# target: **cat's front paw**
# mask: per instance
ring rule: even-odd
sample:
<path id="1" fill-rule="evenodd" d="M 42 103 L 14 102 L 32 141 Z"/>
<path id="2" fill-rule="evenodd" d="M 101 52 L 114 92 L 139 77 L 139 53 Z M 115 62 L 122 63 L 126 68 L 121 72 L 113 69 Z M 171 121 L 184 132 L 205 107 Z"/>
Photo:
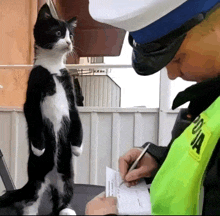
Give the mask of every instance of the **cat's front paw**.
<path id="1" fill-rule="evenodd" d="M 83 146 L 81 144 L 81 147 L 73 146 L 71 146 L 72 152 L 75 156 L 80 156 L 81 155 L 83 150 Z"/>
<path id="2" fill-rule="evenodd" d="M 42 155 L 43 155 L 44 151 L 45 153 L 45 148 L 41 150 L 36 148 L 31 144 L 31 149 L 34 154 L 35 155 L 39 157 Z"/>
<path id="3" fill-rule="evenodd" d="M 61 210 L 59 214 L 60 215 L 76 215 L 76 212 L 73 210 L 69 208 L 64 208 L 66 209 Z"/>

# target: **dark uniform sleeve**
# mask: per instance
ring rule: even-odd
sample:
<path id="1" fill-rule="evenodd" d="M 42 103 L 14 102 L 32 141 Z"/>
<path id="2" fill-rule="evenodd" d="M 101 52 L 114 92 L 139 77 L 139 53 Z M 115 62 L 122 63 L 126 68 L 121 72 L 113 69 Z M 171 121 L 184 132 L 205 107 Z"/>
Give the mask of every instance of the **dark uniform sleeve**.
<path id="1" fill-rule="evenodd" d="M 158 164 L 161 165 L 165 159 L 166 156 L 168 152 L 168 145 L 167 147 L 159 146 L 158 146 L 154 144 L 149 142 L 146 142 L 142 147 L 144 148 L 150 143 L 150 145 L 147 150 L 147 151 L 150 155 L 154 157 Z"/>

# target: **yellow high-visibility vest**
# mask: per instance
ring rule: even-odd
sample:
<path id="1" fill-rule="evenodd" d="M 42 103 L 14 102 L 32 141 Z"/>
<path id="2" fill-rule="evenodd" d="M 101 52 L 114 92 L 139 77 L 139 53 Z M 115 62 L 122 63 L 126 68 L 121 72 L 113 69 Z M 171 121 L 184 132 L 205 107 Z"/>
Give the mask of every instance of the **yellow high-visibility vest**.
<path id="1" fill-rule="evenodd" d="M 220 97 L 218 97 L 208 108 L 195 119 L 173 143 L 165 161 L 156 175 L 152 183 L 150 190 L 152 210 L 152 215 L 194 215 L 199 214 L 199 199 L 205 171 L 216 145 L 220 137 Z"/>

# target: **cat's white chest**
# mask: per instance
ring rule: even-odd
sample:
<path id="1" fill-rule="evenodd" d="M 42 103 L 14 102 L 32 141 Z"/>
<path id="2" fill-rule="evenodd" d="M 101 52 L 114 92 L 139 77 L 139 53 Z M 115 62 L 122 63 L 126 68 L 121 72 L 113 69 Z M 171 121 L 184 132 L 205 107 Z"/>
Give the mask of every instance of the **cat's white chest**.
<path id="1" fill-rule="evenodd" d="M 55 132 L 57 133 L 59 130 L 60 129 L 63 116 L 69 117 L 69 107 L 68 102 L 65 91 L 62 85 L 54 75 L 53 78 L 55 82 L 55 87 L 56 93 L 51 96 L 46 96 L 43 101 L 41 105 L 43 117 L 45 117 L 49 119 L 53 124 Z"/>

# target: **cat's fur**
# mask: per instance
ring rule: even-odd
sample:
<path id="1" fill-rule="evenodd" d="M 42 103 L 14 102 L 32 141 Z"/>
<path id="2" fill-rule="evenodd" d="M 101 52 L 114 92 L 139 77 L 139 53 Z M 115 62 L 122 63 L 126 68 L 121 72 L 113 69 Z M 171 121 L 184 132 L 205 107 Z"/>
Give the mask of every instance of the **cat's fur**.
<path id="1" fill-rule="evenodd" d="M 15 207 L 19 214 L 30 215 L 37 215 L 42 196 L 45 191 L 50 191 L 53 203 L 53 214 L 74 214 L 74 211 L 67 208 L 73 195 L 73 178 L 72 153 L 78 157 L 82 151 L 82 128 L 81 123 L 77 109 L 75 105 L 75 99 L 71 79 L 64 64 L 64 59 L 67 53 L 71 52 L 73 48 L 73 32 L 76 22 L 76 18 L 66 22 L 60 20 L 54 19 L 47 4 L 40 9 L 34 29 L 35 45 L 35 63 L 29 77 L 26 97 L 26 101 L 24 105 L 24 112 L 28 128 L 29 151 L 28 170 L 28 182 L 23 188 L 13 191 L 6 192 L 0 199 L 0 208 L 8 206 Z"/>

